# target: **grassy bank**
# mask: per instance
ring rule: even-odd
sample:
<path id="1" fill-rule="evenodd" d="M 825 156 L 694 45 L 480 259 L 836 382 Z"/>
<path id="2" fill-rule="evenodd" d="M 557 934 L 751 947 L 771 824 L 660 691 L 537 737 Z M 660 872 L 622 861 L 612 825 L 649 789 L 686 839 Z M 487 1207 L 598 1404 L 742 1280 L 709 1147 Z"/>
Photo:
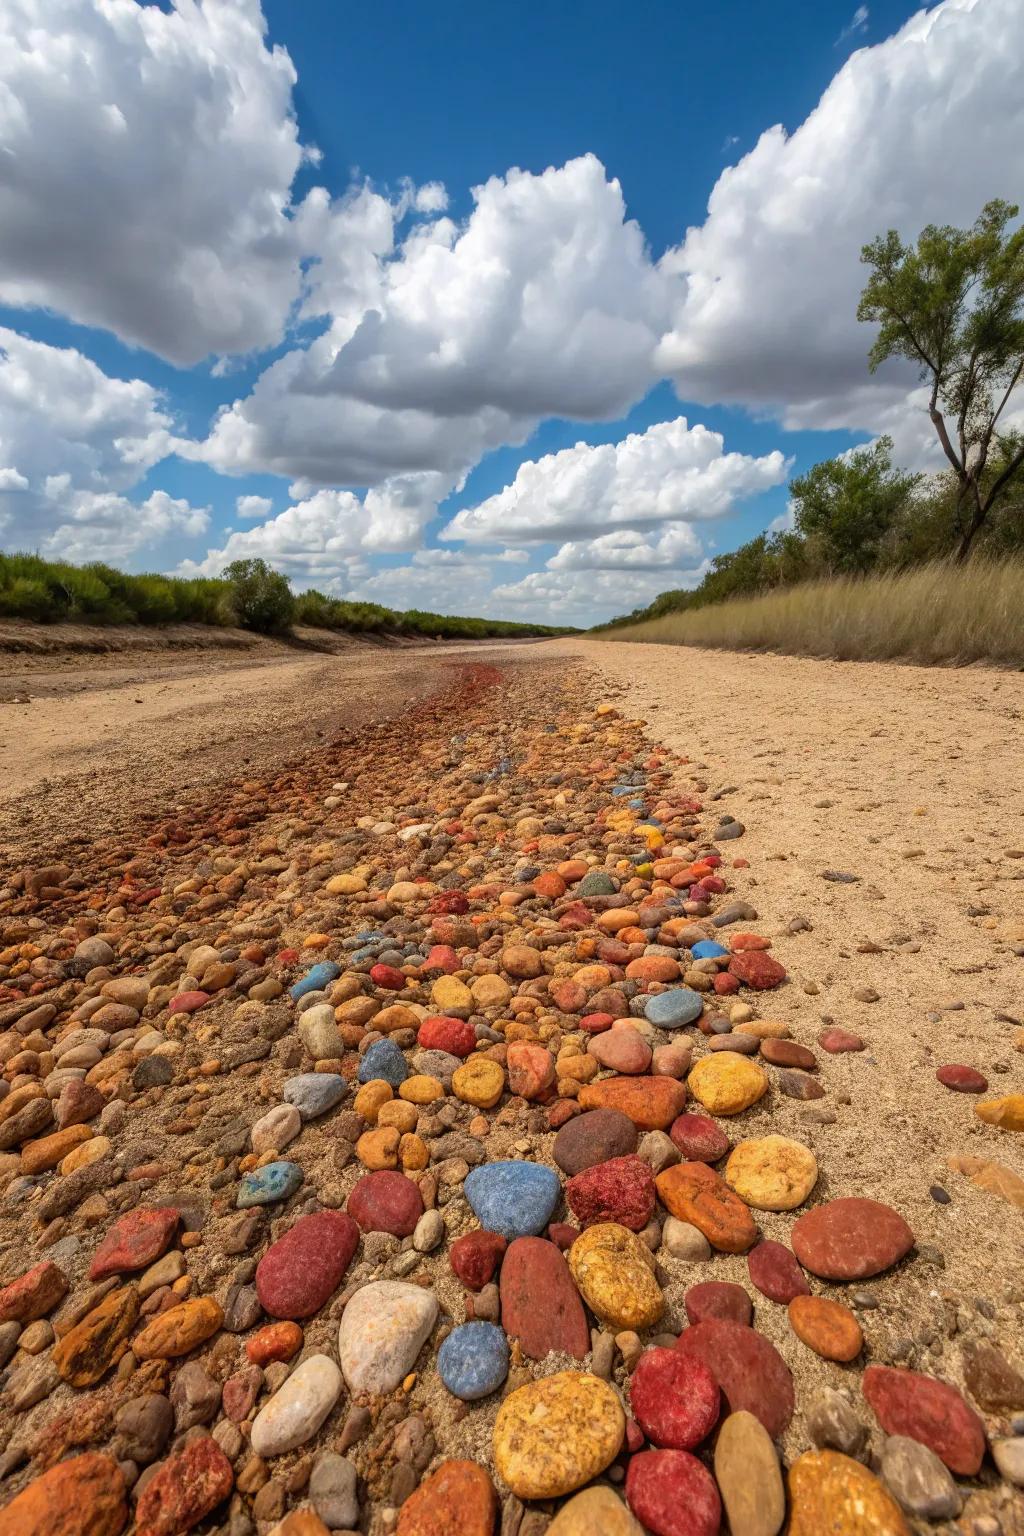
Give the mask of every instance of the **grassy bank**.
<path id="1" fill-rule="evenodd" d="M 1024 666 L 1024 561 L 985 562 L 976 560 L 963 567 L 940 563 L 870 577 L 821 579 L 595 633 L 594 637 L 740 650 L 762 650 L 844 659 L 876 660 L 903 659 L 923 663 L 964 664 L 977 661 Z"/>
<path id="2" fill-rule="evenodd" d="M 184 579 L 157 574 L 129 574 L 99 563 L 82 566 L 44 560 L 36 555 L 0 553 L 0 618 L 25 619 L 45 623 L 169 625 L 187 623 L 226 627 L 246 622 L 237 610 L 237 585 L 222 579 Z M 466 638 L 544 636 L 569 632 L 552 626 L 439 614 L 420 610 L 397 611 L 372 602 L 351 602 L 330 597 L 314 590 L 292 597 L 284 591 L 289 605 L 287 619 L 274 627 L 285 632 L 294 625 L 357 634 L 385 634 L 442 638 Z"/>

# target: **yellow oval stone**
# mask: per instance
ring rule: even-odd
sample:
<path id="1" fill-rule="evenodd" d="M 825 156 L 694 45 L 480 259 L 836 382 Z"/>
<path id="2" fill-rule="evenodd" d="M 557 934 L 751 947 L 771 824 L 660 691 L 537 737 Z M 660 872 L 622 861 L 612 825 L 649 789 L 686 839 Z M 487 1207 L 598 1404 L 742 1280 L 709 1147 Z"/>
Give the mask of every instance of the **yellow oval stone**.
<path id="1" fill-rule="evenodd" d="M 723 1051 L 704 1056 L 692 1069 L 687 1080 L 690 1092 L 712 1114 L 726 1116 L 738 1114 L 759 1100 L 767 1089 L 768 1079 L 763 1069 L 747 1057 L 733 1052 Z"/>
<path id="2" fill-rule="evenodd" d="M 504 1007 L 512 995 L 512 989 L 504 979 L 497 975 L 484 975 L 475 978 L 469 986 L 474 1000 L 479 1007 Z"/>
<path id="3" fill-rule="evenodd" d="M 444 1096 L 444 1087 L 436 1077 L 420 1074 L 408 1078 L 399 1086 L 399 1097 L 412 1105 L 429 1104 Z"/>
<path id="4" fill-rule="evenodd" d="M 476 1107 L 487 1108 L 493 1107 L 501 1097 L 505 1080 L 503 1068 L 498 1062 L 483 1056 L 475 1056 L 470 1058 L 454 1071 L 452 1077 L 452 1090 L 457 1098 Z"/>
<path id="5" fill-rule="evenodd" d="M 392 1100 L 383 1104 L 377 1115 L 377 1127 L 396 1127 L 402 1134 L 414 1131 L 419 1119 L 417 1108 L 413 1103 L 400 1100 Z"/>
<path id="6" fill-rule="evenodd" d="M 66 1175 L 99 1160 L 107 1155 L 111 1149 L 111 1142 L 106 1136 L 98 1135 L 82 1143 L 64 1157 L 59 1166 L 61 1174 Z"/>
<path id="7" fill-rule="evenodd" d="M 380 1109 L 393 1098 L 392 1085 L 383 1079 L 372 1079 L 360 1087 L 355 1096 L 352 1106 L 358 1115 L 372 1125 L 377 1123 Z"/>
<path id="8" fill-rule="evenodd" d="M 566 1371 L 532 1382 L 511 1393 L 501 1405 L 494 1424 L 493 1447 L 496 1470 L 513 1493 L 521 1499 L 547 1499 L 569 1494 L 601 1473 L 620 1452 L 625 1429 L 625 1414 L 615 1390 L 607 1383 L 589 1373 Z"/>
<path id="9" fill-rule="evenodd" d="M 976 1113 L 984 1122 L 1002 1129 L 1020 1132 L 1024 1132 L 1024 1094 L 1009 1094 L 996 1099 L 983 1101 L 976 1105 Z"/>
<path id="10" fill-rule="evenodd" d="M 788 1536 L 830 1536 L 835 1533 L 845 1536 L 910 1536 L 909 1528 L 899 1506 L 876 1477 L 858 1462 L 837 1452 L 821 1450 L 807 1452 L 798 1458 L 789 1470 L 788 1481 L 791 1510 Z"/>
<path id="11" fill-rule="evenodd" d="M 472 1010 L 474 1006 L 473 996 L 469 988 L 456 977 L 447 975 L 436 979 L 431 989 L 431 997 L 433 1004 L 445 1013 L 461 1010 Z"/>
<path id="12" fill-rule="evenodd" d="M 600 1223 L 588 1228 L 573 1244 L 568 1255 L 570 1270 L 580 1292 L 589 1307 L 603 1321 L 620 1330 L 638 1330 L 652 1326 L 663 1314 L 664 1300 L 652 1270 L 650 1253 L 636 1234 L 615 1223 Z"/>
<path id="13" fill-rule="evenodd" d="M 222 1326 L 224 1313 L 214 1298 L 207 1296 L 186 1301 L 153 1318 L 132 1341 L 131 1348 L 139 1359 L 168 1359 L 185 1355 L 218 1332 Z"/>
<path id="14" fill-rule="evenodd" d="M 329 878 L 325 886 L 326 893 L 333 895 L 350 895 L 364 891 L 367 887 L 367 882 L 365 876 L 353 872 L 337 874 Z"/>
<path id="15" fill-rule="evenodd" d="M 813 1152 L 803 1144 L 779 1135 L 771 1135 L 763 1138 L 747 1140 L 737 1144 L 726 1163 L 724 1177 L 729 1186 L 751 1207 L 762 1210 L 781 1211 L 794 1209 L 805 1201 L 814 1187 L 818 1173 L 817 1163 Z"/>
<path id="16" fill-rule="evenodd" d="M 611 1488 L 596 1486 L 578 1493 L 563 1506 L 547 1530 L 547 1536 L 612 1536 L 644 1536 L 643 1529 Z"/>

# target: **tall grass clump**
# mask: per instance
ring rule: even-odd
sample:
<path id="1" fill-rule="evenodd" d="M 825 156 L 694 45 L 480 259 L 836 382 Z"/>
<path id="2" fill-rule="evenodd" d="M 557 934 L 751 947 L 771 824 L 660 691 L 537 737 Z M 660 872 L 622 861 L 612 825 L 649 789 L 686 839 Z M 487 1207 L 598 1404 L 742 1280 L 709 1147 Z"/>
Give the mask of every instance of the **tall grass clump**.
<path id="1" fill-rule="evenodd" d="M 942 562 L 868 576 L 823 578 L 598 632 L 595 638 L 654 642 L 701 647 L 801 654 L 845 660 L 908 660 L 924 664 L 964 664 L 983 661 L 1024 667 L 1024 560 L 993 561 L 976 559 L 965 566 Z"/>

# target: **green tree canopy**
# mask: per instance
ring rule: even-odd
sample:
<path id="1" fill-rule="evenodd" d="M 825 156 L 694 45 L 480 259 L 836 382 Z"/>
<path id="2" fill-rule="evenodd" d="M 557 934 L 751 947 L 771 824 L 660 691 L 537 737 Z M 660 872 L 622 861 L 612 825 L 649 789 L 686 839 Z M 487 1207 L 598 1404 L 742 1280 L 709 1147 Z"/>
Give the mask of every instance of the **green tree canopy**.
<path id="1" fill-rule="evenodd" d="M 221 573 L 230 585 L 230 600 L 240 626 L 268 634 L 283 633 L 291 627 L 295 610 L 295 602 L 287 577 L 271 569 L 263 559 L 249 559 L 232 562 Z"/>
<path id="2" fill-rule="evenodd" d="M 815 546 L 825 567 L 843 573 L 864 573 L 875 565 L 883 541 L 896 524 L 921 477 L 892 468 L 892 439 L 882 436 L 875 443 L 839 457 L 816 464 L 805 475 L 794 478 L 790 486 L 797 532 Z"/>

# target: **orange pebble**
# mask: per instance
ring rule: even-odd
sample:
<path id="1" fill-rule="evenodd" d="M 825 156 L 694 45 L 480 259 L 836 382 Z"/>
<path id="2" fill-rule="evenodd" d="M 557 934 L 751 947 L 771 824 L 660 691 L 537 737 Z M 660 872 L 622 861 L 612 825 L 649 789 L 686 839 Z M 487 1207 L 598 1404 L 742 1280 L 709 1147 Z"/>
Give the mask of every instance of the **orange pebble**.
<path id="1" fill-rule="evenodd" d="M 285 1321 L 267 1325 L 257 1331 L 246 1343 L 246 1355 L 251 1362 L 261 1366 L 277 1361 L 287 1361 L 295 1355 L 303 1344 L 303 1329 L 296 1322 Z"/>

